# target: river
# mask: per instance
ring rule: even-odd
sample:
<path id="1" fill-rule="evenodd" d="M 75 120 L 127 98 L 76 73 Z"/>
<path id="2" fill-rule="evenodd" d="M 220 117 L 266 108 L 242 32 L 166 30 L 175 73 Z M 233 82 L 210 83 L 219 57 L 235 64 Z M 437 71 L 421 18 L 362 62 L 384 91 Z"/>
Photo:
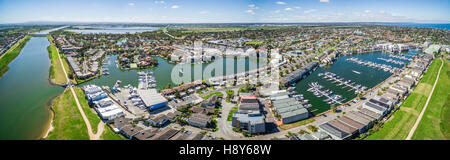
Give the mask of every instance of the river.
<path id="1" fill-rule="evenodd" d="M 22 50 L 18 57 L 9 64 L 10 69 L 0 79 L 0 100 L 1 104 L 0 109 L 0 139 L 38 139 L 42 137 L 48 126 L 51 116 L 51 111 L 49 110 L 51 99 L 55 97 L 62 92 L 64 88 L 50 84 L 48 79 L 49 75 L 49 70 L 51 63 L 49 59 L 47 48 L 50 44 L 46 37 L 32 37 Z"/>

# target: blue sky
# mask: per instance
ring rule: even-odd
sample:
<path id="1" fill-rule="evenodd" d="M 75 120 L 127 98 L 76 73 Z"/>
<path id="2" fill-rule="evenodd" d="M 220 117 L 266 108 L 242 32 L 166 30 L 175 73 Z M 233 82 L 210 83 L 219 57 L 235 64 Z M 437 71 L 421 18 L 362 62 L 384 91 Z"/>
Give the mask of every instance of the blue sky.
<path id="1" fill-rule="evenodd" d="M 89 22 L 132 22 L 155 23 L 228 23 L 251 22 L 441 22 L 450 23 L 450 0 L 444 0 L 219 0 L 129 0 L 15 0 L 0 0 L 0 23 L 15 23 L 35 21 Z"/>

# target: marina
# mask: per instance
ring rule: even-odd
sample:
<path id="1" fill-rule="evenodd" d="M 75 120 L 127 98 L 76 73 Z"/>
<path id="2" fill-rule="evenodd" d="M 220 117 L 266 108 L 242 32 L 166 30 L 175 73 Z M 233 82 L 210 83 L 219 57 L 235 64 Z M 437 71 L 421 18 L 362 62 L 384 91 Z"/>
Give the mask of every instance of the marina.
<path id="1" fill-rule="evenodd" d="M 172 87 L 178 86 L 172 82 L 177 79 L 172 79 L 171 75 L 173 71 L 181 76 L 185 74 L 190 74 L 193 81 L 195 80 L 206 79 L 216 75 L 212 71 L 211 76 L 200 74 L 198 75 L 193 73 L 195 67 L 201 67 L 201 71 L 204 71 L 207 67 L 212 66 L 217 67 L 221 64 L 223 65 L 222 69 L 227 69 L 234 66 L 234 72 L 222 72 L 223 74 L 228 75 L 232 74 L 237 73 L 243 70 L 248 71 L 256 69 L 260 67 L 255 60 L 248 58 L 239 58 L 235 59 L 232 57 L 226 57 L 218 59 L 214 62 L 198 64 L 181 64 L 177 65 L 172 63 L 170 63 L 166 60 L 158 56 L 154 57 L 158 60 L 158 66 L 142 70 L 122 70 L 118 67 L 117 62 L 118 55 L 113 54 L 111 55 L 107 55 L 103 63 L 107 64 L 102 67 L 105 73 L 103 73 L 104 75 L 90 81 L 80 84 L 80 86 L 83 86 L 91 84 L 102 86 L 111 86 L 119 79 L 124 82 L 119 86 L 122 87 L 129 84 L 134 86 L 138 86 L 139 82 L 139 78 L 135 78 L 139 71 L 145 73 L 152 72 L 152 76 L 156 82 L 152 85 L 156 89 L 161 90 L 166 89 L 169 85 Z M 241 68 L 237 69 L 237 64 L 245 64 L 245 68 Z M 187 70 L 190 66 L 191 70 Z M 173 77 L 176 78 L 182 78 L 180 77 Z"/>
<path id="2" fill-rule="evenodd" d="M 323 101 L 330 105 L 338 104 L 342 104 L 342 101 L 346 99 L 342 99 L 342 97 L 343 96 L 334 94 L 332 90 L 326 89 L 322 90 L 324 87 L 317 82 L 313 82 L 309 84 L 310 88 L 306 91 L 312 92 L 315 96 L 319 98 L 324 97 L 328 98 L 324 100 Z"/>
<path id="3" fill-rule="evenodd" d="M 390 63 L 381 59 L 395 59 L 389 54 L 387 54 L 380 51 L 366 53 L 346 55 L 341 57 L 333 64 L 328 66 L 320 67 L 304 79 L 295 84 L 297 94 L 302 94 L 304 99 L 308 99 L 312 107 L 307 109 L 314 114 L 318 114 L 330 109 L 331 104 L 340 105 L 336 102 L 344 103 L 358 96 L 358 93 L 363 93 L 386 79 L 393 74 L 392 71 L 398 68 L 402 68 L 407 61 L 405 60 L 394 60 L 403 62 L 405 63 Z M 327 89 L 328 94 L 331 92 L 342 97 L 338 101 L 331 100 L 326 96 L 324 94 Z M 315 82 L 323 87 L 320 92 L 315 93 L 310 85 Z M 415 50 L 411 50 L 406 53 L 402 53 L 403 56 L 413 56 L 419 53 Z M 361 65 L 353 61 L 347 59 L 357 60 Z M 370 67 L 368 61 L 373 63 L 369 63 L 374 67 Z M 363 62 L 368 64 L 366 65 L 362 65 Z"/>
<path id="4" fill-rule="evenodd" d="M 389 57 L 394 58 L 395 58 L 408 61 L 412 61 L 414 59 L 410 58 L 407 58 L 409 57 L 397 55 L 389 54 Z"/>
<path id="5" fill-rule="evenodd" d="M 358 64 L 370 67 L 379 69 L 385 71 L 383 72 L 388 72 L 393 73 L 400 68 L 393 67 L 389 65 L 377 63 L 370 61 L 364 61 L 357 58 L 349 58 L 345 60 L 348 60 L 346 61 L 354 62 Z"/>
<path id="6" fill-rule="evenodd" d="M 328 81 L 331 81 L 331 83 L 335 84 L 338 86 L 342 86 L 342 89 L 347 88 L 347 87 L 351 89 L 347 90 L 350 91 L 354 90 L 354 93 L 357 94 L 365 92 L 367 88 L 366 86 L 362 86 L 361 84 L 357 84 L 354 82 L 350 80 L 346 80 L 338 75 L 334 73 L 330 72 L 327 72 L 323 73 L 319 73 L 319 76 Z"/>
<path id="7" fill-rule="evenodd" d="M 404 62 L 391 59 L 379 58 L 376 59 L 382 60 L 389 63 L 395 63 L 393 64 L 403 65 L 404 63 Z"/>

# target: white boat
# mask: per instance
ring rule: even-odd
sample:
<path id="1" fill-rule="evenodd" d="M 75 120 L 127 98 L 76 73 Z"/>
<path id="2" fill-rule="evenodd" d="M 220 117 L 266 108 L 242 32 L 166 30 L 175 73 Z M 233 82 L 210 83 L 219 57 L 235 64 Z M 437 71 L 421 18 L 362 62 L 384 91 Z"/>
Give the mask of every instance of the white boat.
<path id="1" fill-rule="evenodd" d="M 362 74 L 360 72 L 353 70 L 351 71 L 357 74 Z"/>

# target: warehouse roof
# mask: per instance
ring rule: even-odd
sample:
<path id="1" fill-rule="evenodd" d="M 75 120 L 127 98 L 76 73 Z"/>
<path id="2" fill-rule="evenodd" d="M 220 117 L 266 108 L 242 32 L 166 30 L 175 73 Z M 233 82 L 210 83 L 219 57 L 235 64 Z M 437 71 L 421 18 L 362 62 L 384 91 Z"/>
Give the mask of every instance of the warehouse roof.
<path id="1" fill-rule="evenodd" d="M 144 90 L 139 89 L 137 92 L 146 106 L 149 107 L 158 104 L 162 103 L 166 103 L 167 101 L 161 94 L 157 93 L 156 89 L 148 89 Z"/>

